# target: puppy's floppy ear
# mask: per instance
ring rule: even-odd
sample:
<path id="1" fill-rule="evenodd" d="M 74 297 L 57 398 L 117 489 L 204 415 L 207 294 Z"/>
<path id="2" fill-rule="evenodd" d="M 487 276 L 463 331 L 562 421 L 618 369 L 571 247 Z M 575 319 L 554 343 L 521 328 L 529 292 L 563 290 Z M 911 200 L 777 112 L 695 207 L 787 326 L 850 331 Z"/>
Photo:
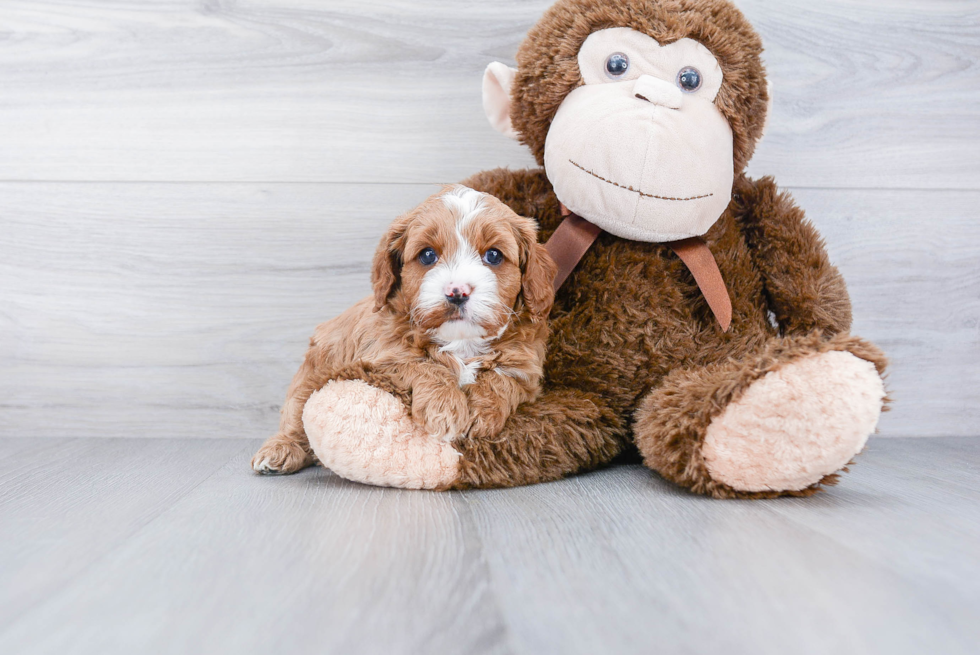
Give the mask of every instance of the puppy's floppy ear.
<path id="1" fill-rule="evenodd" d="M 411 214 L 407 214 L 395 220 L 381 240 L 373 258 L 371 280 L 375 302 L 375 311 L 380 311 L 387 303 L 400 284 L 403 261 L 403 254 L 406 230 L 411 220 Z"/>
<path id="2" fill-rule="evenodd" d="M 521 249 L 522 295 L 534 321 L 546 319 L 549 314 L 555 298 L 554 280 L 557 273 L 557 266 L 543 245 L 538 243 L 536 225 L 531 219 L 520 218 L 518 224 L 518 239 Z"/>

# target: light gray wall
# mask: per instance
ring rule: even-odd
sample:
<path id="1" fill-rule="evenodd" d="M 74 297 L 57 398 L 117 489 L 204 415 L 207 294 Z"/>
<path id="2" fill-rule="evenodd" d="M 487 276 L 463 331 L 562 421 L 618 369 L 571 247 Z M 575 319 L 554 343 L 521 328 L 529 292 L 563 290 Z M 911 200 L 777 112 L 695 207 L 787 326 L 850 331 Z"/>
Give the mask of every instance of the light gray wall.
<path id="1" fill-rule="evenodd" d="M 280 401 L 313 327 L 367 293 L 368 259 L 385 224 L 437 188 L 486 167 L 532 165 L 526 151 L 490 130 L 479 106 L 481 70 L 494 58 L 510 62 L 524 33 L 550 2 L 446 0 L 293 0 L 241 2 L 7 1 L 0 4 L 0 430 L 3 436 L 107 436 L 262 437 L 274 430 Z M 936 0 L 743 0 L 740 4 L 762 34 L 776 101 L 768 132 L 750 168 L 753 175 L 773 175 L 807 210 L 851 285 L 857 331 L 882 345 L 894 361 L 889 381 L 896 405 L 881 423 L 884 435 L 974 435 L 980 418 L 980 2 Z"/>

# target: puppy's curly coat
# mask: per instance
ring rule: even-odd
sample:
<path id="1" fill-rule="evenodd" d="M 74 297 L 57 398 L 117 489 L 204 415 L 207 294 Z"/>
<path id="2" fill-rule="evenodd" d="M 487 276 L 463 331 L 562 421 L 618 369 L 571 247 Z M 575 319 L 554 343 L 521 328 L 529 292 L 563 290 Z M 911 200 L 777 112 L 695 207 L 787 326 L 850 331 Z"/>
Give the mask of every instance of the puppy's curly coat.
<path id="1" fill-rule="evenodd" d="M 416 209 L 397 219 L 385 234 L 373 259 L 372 282 L 374 293 L 339 316 L 318 326 L 304 361 L 289 387 L 278 434 L 268 440 L 252 460 L 253 469 L 261 473 L 300 469 L 315 460 L 303 428 L 302 411 L 310 395 L 331 380 L 362 379 L 397 395 L 411 407 L 412 419 L 432 435 L 451 441 L 462 435 L 482 439 L 496 435 L 519 404 L 534 399 L 539 393 L 548 334 L 547 317 L 554 299 L 555 264 L 538 242 L 535 222 L 519 216 L 494 197 L 457 185 L 430 197 Z"/>

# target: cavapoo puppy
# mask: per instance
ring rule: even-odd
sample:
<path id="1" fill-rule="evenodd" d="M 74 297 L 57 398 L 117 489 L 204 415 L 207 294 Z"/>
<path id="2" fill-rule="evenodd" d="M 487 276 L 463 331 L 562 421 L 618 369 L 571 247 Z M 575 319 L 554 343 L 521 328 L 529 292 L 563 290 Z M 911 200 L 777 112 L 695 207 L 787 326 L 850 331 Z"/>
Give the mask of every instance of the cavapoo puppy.
<path id="1" fill-rule="evenodd" d="M 553 302 L 556 266 L 538 240 L 535 223 L 514 213 L 496 198 L 461 186 L 452 186 L 435 195 L 391 225 L 374 256 L 372 274 L 373 297 L 366 298 L 341 315 L 317 327 L 304 361 L 291 383 L 282 412 L 279 432 L 265 443 L 251 461 L 258 473 L 292 473 L 315 462 L 302 423 L 303 408 L 311 394 L 331 380 L 360 379 L 398 395 L 410 406 L 412 419 L 430 434 L 445 439 L 493 437 L 518 405 L 539 394 L 548 330 L 547 318 Z"/>

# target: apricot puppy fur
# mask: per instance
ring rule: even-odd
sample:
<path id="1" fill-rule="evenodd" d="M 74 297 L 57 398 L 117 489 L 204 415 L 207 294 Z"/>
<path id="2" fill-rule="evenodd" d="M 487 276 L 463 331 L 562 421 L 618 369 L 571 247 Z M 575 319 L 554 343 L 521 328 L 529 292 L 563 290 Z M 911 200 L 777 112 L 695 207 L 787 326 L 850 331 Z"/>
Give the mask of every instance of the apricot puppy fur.
<path id="1" fill-rule="evenodd" d="M 444 189 L 392 224 L 374 256 L 372 272 L 373 297 L 366 298 L 338 317 L 318 326 L 304 361 L 289 387 L 278 433 L 262 446 L 251 461 L 255 472 L 270 474 L 292 473 L 315 462 L 302 423 L 303 408 L 311 394 L 331 380 L 360 379 L 397 395 L 410 407 L 413 420 L 433 436 L 447 440 L 494 437 L 520 403 L 536 399 L 540 389 L 548 331 L 547 318 L 554 299 L 555 264 L 537 241 L 536 223 L 519 216 L 494 197 L 459 185 Z"/>

